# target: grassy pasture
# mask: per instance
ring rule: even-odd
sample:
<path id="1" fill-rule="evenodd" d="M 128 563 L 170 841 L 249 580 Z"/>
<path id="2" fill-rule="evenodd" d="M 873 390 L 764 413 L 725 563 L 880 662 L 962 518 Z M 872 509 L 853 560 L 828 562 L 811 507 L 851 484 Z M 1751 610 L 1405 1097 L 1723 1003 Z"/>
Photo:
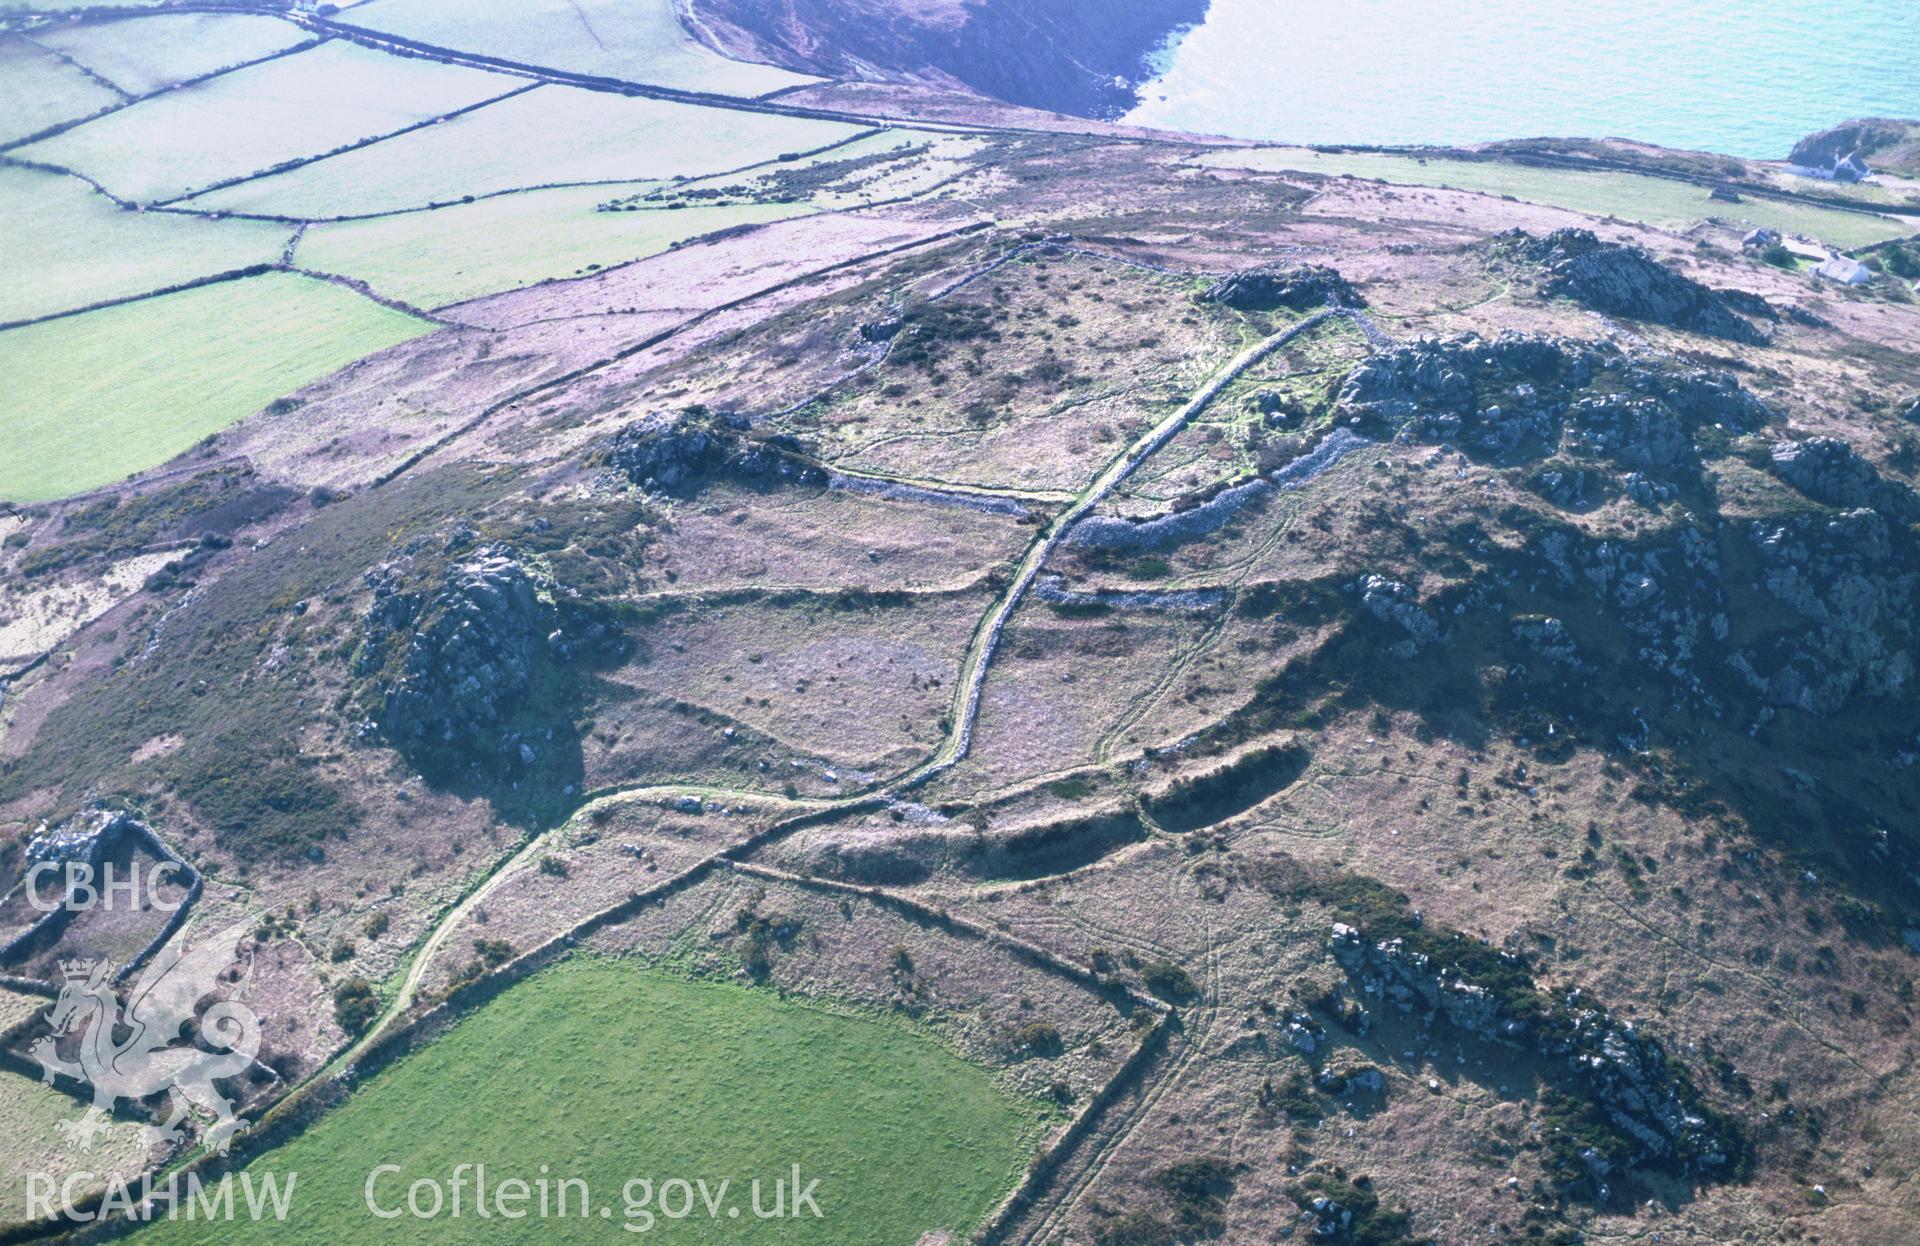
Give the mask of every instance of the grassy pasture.
<path id="1" fill-rule="evenodd" d="M 276 260 L 291 231 L 288 226 L 244 220 L 216 220 L 165 213 L 126 212 L 76 178 L 27 168 L 0 167 L 0 269 L 8 278 L 0 287 L 0 322 L 23 320 L 165 288 L 208 275 Z"/>
<path id="2" fill-rule="evenodd" d="M 129 94 L 142 95 L 311 41 L 312 37 L 291 23 L 264 16 L 195 13 L 177 14 L 160 13 L 138 19 L 55 27 L 35 36 L 39 41 L 62 52 Z"/>
<path id="3" fill-rule="evenodd" d="M 296 258 L 304 268 L 362 278 L 383 294 L 424 307 L 438 307 L 548 279 L 566 277 L 663 252 L 680 241 L 725 228 L 782 219 L 812 211 L 804 205 L 764 204 L 639 212 L 599 212 L 595 206 L 609 196 L 609 188 L 589 186 L 513 194 L 435 211 L 313 226 L 303 237 Z"/>
<path id="4" fill-rule="evenodd" d="M 1710 215 L 1810 235 L 1837 246 L 1853 247 L 1910 232 L 1900 221 L 1808 205 L 1749 198 L 1738 204 L 1713 202 L 1704 186 L 1630 173 L 1536 168 L 1513 164 L 1361 153 L 1321 153 L 1302 148 L 1263 148 L 1212 151 L 1197 158 L 1200 163 L 1215 167 L 1273 171 L 1301 171 L 1379 179 L 1398 184 L 1431 186 L 1500 195 L 1600 216 L 1610 215 L 1663 228 L 1683 227 Z"/>
<path id="5" fill-rule="evenodd" d="M 0 142 L 14 142 L 54 125 L 88 116 L 121 102 L 121 96 L 19 36 L 0 37 Z"/>
<path id="6" fill-rule="evenodd" d="M 691 981 L 612 960 L 581 958 L 514 986 L 434 1042 L 369 1079 L 350 1099 L 296 1138 L 252 1164 L 260 1172 L 299 1173 L 293 1212 L 285 1223 L 157 1224 L 139 1238 L 150 1242 L 437 1242 L 441 1241 L 602 1242 L 629 1236 L 622 1187 L 631 1178 L 731 1181 L 714 1219 L 700 1203 L 686 1220 L 656 1219 L 644 1237 L 672 1242 L 748 1242 L 896 1246 L 943 1227 L 959 1242 L 1018 1178 L 1036 1119 L 997 1088 L 987 1074 L 928 1038 L 887 1020 L 838 1014 L 740 985 Z M 491 1184 L 511 1176 L 584 1179 L 593 1215 L 581 1217 L 577 1191 L 566 1218 L 477 1219 L 470 1181 L 462 1220 L 375 1219 L 363 1193 L 375 1165 L 398 1164 L 374 1189 L 378 1204 L 422 1176 L 444 1183 L 460 1163 L 485 1163 Z M 762 1221 L 751 1214 L 750 1181 L 763 1179 L 763 1205 L 772 1203 L 772 1181 L 798 1164 L 822 1215 Z"/>
<path id="7" fill-rule="evenodd" d="M 365 355 L 430 330 L 431 326 L 330 283 L 285 273 L 271 273 L 0 332 L 0 373 L 9 379 L 0 393 L 0 426 L 8 435 L 8 452 L 0 461 L 0 498 L 24 503 L 72 494 L 159 464 L 262 405 Z"/>
<path id="8" fill-rule="evenodd" d="M 726 59 L 694 41 L 680 26 L 671 0 L 375 0 L 343 14 L 343 21 L 443 47 L 588 75 L 724 95 L 754 96 L 819 79 L 768 66 Z"/>
<path id="9" fill-rule="evenodd" d="M 230 178 L 262 172 L 288 160 L 313 156 L 483 101 L 521 85 L 519 79 L 413 58 L 392 57 L 337 40 L 299 53 L 170 92 L 21 150 L 21 156 L 87 173 L 124 198 L 147 202 L 172 198 Z"/>
<path id="10" fill-rule="evenodd" d="M 8 1164 L 0 1168 L 0 1226 L 12 1226 L 26 1220 L 28 1173 L 46 1173 L 63 1182 L 74 1171 L 131 1176 L 142 1167 L 146 1155 L 139 1125 L 128 1121 L 113 1119 L 106 1132 L 95 1139 L 93 1152 L 74 1151 L 58 1128 L 61 1123 L 81 1117 L 84 1104 L 14 1070 L 0 1071 L 0 1128 L 7 1140 Z M 100 1182 L 80 1182 L 75 1192 L 99 1188 Z M 44 1009 L 50 1001 L 34 998 L 36 1009 Z"/>
<path id="11" fill-rule="evenodd" d="M 278 175 L 197 198 L 196 207 L 316 218 L 390 211 L 524 187 L 584 182 L 640 181 L 709 175 L 836 143 L 861 133 L 860 127 L 781 116 L 732 111 L 548 85 L 437 125 Z"/>

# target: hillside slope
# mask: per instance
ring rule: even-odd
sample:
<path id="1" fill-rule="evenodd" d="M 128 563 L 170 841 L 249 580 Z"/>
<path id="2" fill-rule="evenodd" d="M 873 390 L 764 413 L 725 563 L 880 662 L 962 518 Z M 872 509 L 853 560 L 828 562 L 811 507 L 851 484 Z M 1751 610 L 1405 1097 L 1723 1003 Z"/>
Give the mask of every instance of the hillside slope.
<path id="1" fill-rule="evenodd" d="M 1171 32 L 1204 16 L 1207 0 L 1145 0 L 1118 6 L 1102 0 L 1033 0 L 1015 5 L 1001 0 L 699 0 L 694 9 L 697 24 L 736 49 L 790 68 L 832 77 L 880 77 L 959 85 L 1008 102 L 1082 116 L 1112 119 L 1134 103 L 1132 83 L 1142 78 L 1144 57 Z"/>

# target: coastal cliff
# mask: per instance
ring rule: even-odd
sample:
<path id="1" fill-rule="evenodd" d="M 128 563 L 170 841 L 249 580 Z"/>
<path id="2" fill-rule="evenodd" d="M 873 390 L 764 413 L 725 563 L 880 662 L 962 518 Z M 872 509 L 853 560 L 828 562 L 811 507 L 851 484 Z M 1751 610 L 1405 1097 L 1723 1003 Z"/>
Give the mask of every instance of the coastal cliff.
<path id="1" fill-rule="evenodd" d="M 1134 84 L 1146 77 L 1146 58 L 1174 31 L 1202 20 L 1208 0 L 1143 0 L 1123 6 L 1092 0 L 856 0 L 698 0 L 692 5 L 697 27 L 734 50 L 797 70 L 825 75 L 955 85 L 1013 103 L 1075 115 L 1116 118 L 1136 103 Z"/>

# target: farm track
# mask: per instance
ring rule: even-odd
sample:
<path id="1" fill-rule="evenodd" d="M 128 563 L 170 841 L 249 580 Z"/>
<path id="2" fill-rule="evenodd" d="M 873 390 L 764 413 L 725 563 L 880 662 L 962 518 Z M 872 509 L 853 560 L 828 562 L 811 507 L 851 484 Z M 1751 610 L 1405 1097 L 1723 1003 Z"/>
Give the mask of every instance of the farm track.
<path id="1" fill-rule="evenodd" d="M 1003 632 L 1026 593 L 1048 559 L 1072 529 L 1138 467 L 1177 435 L 1188 423 L 1249 368 L 1289 342 L 1330 319 L 1352 313 L 1334 307 L 1317 313 L 1248 347 L 1216 373 L 1189 401 L 1143 435 L 1104 468 L 1070 506 L 1043 528 L 1017 565 L 1005 597 L 977 630 L 964 663 L 953 716 L 954 728 L 947 744 L 926 763 L 899 781 L 902 787 L 918 786 L 958 763 L 968 754 L 987 674 Z"/>

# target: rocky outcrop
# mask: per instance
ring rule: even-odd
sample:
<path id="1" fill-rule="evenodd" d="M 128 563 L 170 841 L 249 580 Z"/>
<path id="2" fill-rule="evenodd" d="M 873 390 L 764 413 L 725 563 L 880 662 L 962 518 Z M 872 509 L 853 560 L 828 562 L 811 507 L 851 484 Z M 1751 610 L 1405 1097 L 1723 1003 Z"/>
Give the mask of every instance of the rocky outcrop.
<path id="1" fill-rule="evenodd" d="M 621 472 L 633 485 L 662 492 L 694 492 L 719 474 L 755 485 L 826 483 L 826 474 L 812 462 L 798 441 L 790 436 L 755 437 L 748 422 L 742 417 L 710 414 L 697 409 L 670 415 L 657 415 L 625 427 L 616 433 L 605 455 L 607 463 Z"/>
<path id="2" fill-rule="evenodd" d="M 1747 547 L 1732 554 L 1737 562 L 1758 561 L 1758 589 L 1772 605 L 1758 610 L 1729 596 L 1720 546 L 1700 528 L 1682 527 L 1674 537 L 1639 545 L 1587 538 L 1569 529 L 1554 529 L 1531 539 L 1517 569 L 1521 578 L 1588 598 L 1632 638 L 1631 659 L 1669 683 L 1677 698 L 1722 715 L 1740 701 L 1831 716 L 1856 694 L 1892 698 L 1910 692 L 1920 623 L 1920 567 L 1911 538 L 1876 511 L 1861 509 L 1830 516 L 1807 514 L 1753 522 L 1724 536 Z"/>
<path id="3" fill-rule="evenodd" d="M 1560 1064 L 1582 1096 L 1590 1100 L 1628 1146 L 1629 1165 L 1652 1167 L 1698 1177 L 1724 1177 L 1732 1172 L 1744 1147 L 1733 1125 L 1709 1111 L 1685 1073 L 1670 1062 L 1662 1045 L 1576 990 L 1550 996 L 1531 987 L 1525 961 L 1455 936 L 1418 933 L 1377 939 L 1347 924 L 1335 923 L 1330 943 L 1332 953 L 1369 1005 L 1390 1006 L 1430 1023 L 1441 1021 L 1480 1039 L 1523 1049 Z"/>
<path id="4" fill-rule="evenodd" d="M 1365 302 L 1340 273 L 1329 267 L 1314 265 L 1272 264 L 1236 272 L 1216 282 L 1199 296 L 1201 300 L 1245 311 L 1302 310 L 1326 306 L 1363 306 Z"/>
<path id="5" fill-rule="evenodd" d="M 1906 176 L 1920 176 L 1920 122 L 1889 118 L 1852 119 L 1802 138 L 1793 148 L 1787 161 L 1796 167 L 1839 180 L 1855 180 L 1870 173 L 1872 165 Z"/>
<path id="6" fill-rule="evenodd" d="M 1692 450 L 1694 430 L 1713 425 L 1741 432 L 1759 429 L 1773 415 L 1728 373 L 1642 364 L 1605 343 L 1581 343 L 1554 337 L 1507 334 L 1491 341 L 1475 337 L 1425 338 L 1376 355 L 1349 374 L 1337 398 L 1337 412 L 1345 423 L 1422 442 L 1457 445 L 1476 457 L 1514 463 L 1564 452 L 1666 477 L 1692 473 L 1697 467 Z"/>
<path id="7" fill-rule="evenodd" d="M 1573 394 L 1592 384 L 1604 357 L 1597 348 L 1559 338 L 1504 334 L 1491 342 L 1477 337 L 1425 338 L 1374 356 L 1350 373 L 1339 392 L 1336 407 L 1345 422 L 1383 434 L 1401 432 L 1416 441 L 1456 444 L 1486 457 L 1541 457 L 1557 446 L 1559 423 Z"/>
<path id="8" fill-rule="evenodd" d="M 1901 523 L 1920 522 L 1920 498 L 1907 486 L 1885 478 L 1847 443 L 1834 438 L 1821 437 L 1800 441 L 1780 441 L 1772 447 L 1769 464 L 1775 474 L 1815 501 L 1837 508 L 1871 508 Z"/>
<path id="9" fill-rule="evenodd" d="M 1716 711 L 1724 710 L 1724 700 L 1713 692 L 1706 675 L 1718 675 L 1718 666 L 1705 660 L 1709 652 L 1729 635 L 1728 604 L 1720 585 L 1721 563 L 1715 545 L 1697 529 L 1684 527 L 1674 539 L 1636 546 L 1610 540 L 1593 540 L 1566 528 L 1544 532 L 1530 541 L 1523 555 L 1521 574 L 1563 592 L 1587 597 L 1632 637 L 1631 659 L 1672 685 L 1676 696 Z"/>
<path id="10" fill-rule="evenodd" d="M 1755 521 L 1747 527 L 1746 537 L 1760 558 L 1764 591 L 1798 617 L 1767 639 L 1729 654 L 1728 663 L 1771 705 L 1796 707 L 1816 714 L 1833 714 L 1856 692 L 1883 697 L 1898 697 L 1912 685 L 1915 643 L 1920 637 L 1920 576 L 1909 539 L 1899 536 L 1879 512 L 1855 509 L 1830 518 L 1802 514 L 1783 521 Z"/>
<path id="11" fill-rule="evenodd" d="M 617 625 L 602 611 L 498 546 L 485 546 L 449 567 L 430 592 L 409 587 L 409 566 L 391 563 L 368 574 L 374 596 L 363 619 L 363 642 L 354 668 L 375 681 L 379 702 L 376 730 L 429 777 L 516 777 L 539 769 L 544 756 L 571 733 L 574 698 L 566 692 L 574 668 L 621 657 L 629 648 Z"/>
<path id="12" fill-rule="evenodd" d="M 1352 586 L 1358 595 L 1361 608 L 1374 618 L 1406 635 L 1389 647 L 1389 653 L 1395 657 L 1410 658 L 1422 649 L 1442 638 L 1442 629 L 1437 619 L 1419 604 L 1417 595 L 1406 584 L 1375 574 L 1368 574 Z"/>
<path id="13" fill-rule="evenodd" d="M 1501 248 L 1543 268 L 1542 294 L 1568 298 L 1596 311 L 1751 344 L 1764 343 L 1765 335 L 1739 313 L 1771 317 L 1772 313 L 1762 299 L 1715 290 L 1669 269 L 1641 247 L 1605 242 L 1586 229 L 1562 229 L 1538 240 L 1518 229 L 1500 237 Z"/>
<path id="14" fill-rule="evenodd" d="M 1557 597 L 1552 635 L 1537 621 L 1513 632 L 1514 655 L 1550 681 L 1565 681 L 1572 670 L 1638 670 L 1655 677 L 1673 701 L 1716 717 L 1768 715 L 1783 707 L 1832 716 L 1856 697 L 1909 698 L 1920 622 L 1920 553 L 1908 526 L 1920 521 L 1920 498 L 1836 439 L 1778 442 L 1767 459 L 1774 473 L 1838 514 L 1798 511 L 1733 526 L 1695 520 L 1647 542 L 1594 538 L 1568 526 L 1531 531 L 1517 559 L 1499 559 L 1493 579 Z M 1654 509 L 1676 499 L 1711 508 L 1711 489 L 1701 476 L 1700 445 L 1711 437 L 1760 431 L 1773 414 L 1726 373 L 1639 362 L 1606 345 L 1513 337 L 1418 341 L 1375 357 L 1349 375 L 1338 398 L 1337 415 L 1409 440 L 1447 442 L 1498 461 L 1544 460 L 1523 482 L 1551 505 L 1581 511 L 1621 494 Z M 1360 611 L 1405 633 L 1390 650 L 1407 657 L 1434 642 L 1438 621 L 1384 575 L 1354 585 Z M 1636 748 L 1646 728 L 1622 720 L 1613 728 Z M 1542 609 L 1538 597 L 1511 605 L 1530 616 Z"/>

